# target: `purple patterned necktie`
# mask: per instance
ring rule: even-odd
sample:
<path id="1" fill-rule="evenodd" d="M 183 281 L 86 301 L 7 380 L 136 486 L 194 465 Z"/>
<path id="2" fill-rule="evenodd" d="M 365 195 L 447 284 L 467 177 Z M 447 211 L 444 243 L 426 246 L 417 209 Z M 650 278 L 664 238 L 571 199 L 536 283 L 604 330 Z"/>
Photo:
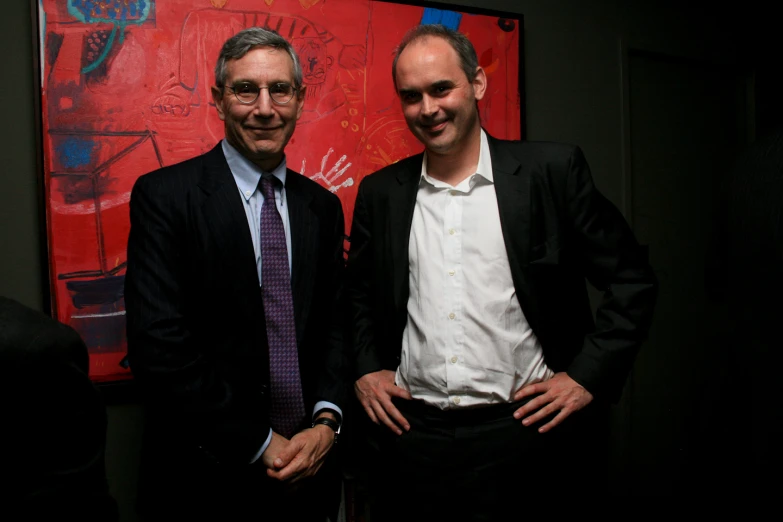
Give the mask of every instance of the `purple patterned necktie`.
<path id="1" fill-rule="evenodd" d="M 263 176 L 260 185 L 264 200 L 260 218 L 262 271 L 262 294 L 269 351 L 271 403 L 270 410 L 270 421 L 274 431 L 288 438 L 294 435 L 305 416 L 299 367 L 289 264 L 283 221 L 276 207 L 274 189 L 274 184 L 280 184 L 279 180 L 273 176 Z"/>

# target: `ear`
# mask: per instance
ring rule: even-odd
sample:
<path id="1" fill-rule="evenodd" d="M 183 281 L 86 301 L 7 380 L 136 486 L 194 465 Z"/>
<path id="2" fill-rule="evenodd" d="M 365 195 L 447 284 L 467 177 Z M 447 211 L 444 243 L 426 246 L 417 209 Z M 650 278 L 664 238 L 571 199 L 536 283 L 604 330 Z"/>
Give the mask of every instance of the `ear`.
<path id="1" fill-rule="evenodd" d="M 303 111 L 306 91 L 306 87 L 304 84 L 297 92 L 296 100 L 297 106 L 297 112 L 296 117 L 297 121 L 301 116 Z"/>
<path id="2" fill-rule="evenodd" d="M 224 109 L 222 105 L 224 98 L 223 94 L 223 90 L 216 86 L 212 86 L 211 91 L 212 97 L 220 119 L 221 120 L 225 121 L 225 113 Z"/>
<path id="3" fill-rule="evenodd" d="M 482 99 L 486 91 L 487 84 L 487 80 L 485 72 L 482 67 L 477 67 L 476 75 L 472 83 L 473 88 L 474 92 L 474 97 L 477 101 Z"/>

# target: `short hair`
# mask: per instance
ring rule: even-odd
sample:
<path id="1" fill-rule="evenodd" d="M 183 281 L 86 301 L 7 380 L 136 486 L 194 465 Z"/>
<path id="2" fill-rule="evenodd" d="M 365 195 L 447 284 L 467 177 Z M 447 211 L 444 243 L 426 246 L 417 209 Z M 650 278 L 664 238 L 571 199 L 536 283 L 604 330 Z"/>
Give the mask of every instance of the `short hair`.
<path id="1" fill-rule="evenodd" d="M 396 48 L 392 66 L 392 74 L 395 90 L 397 86 L 396 75 L 396 66 L 399 58 L 404 49 L 410 44 L 418 40 L 428 37 L 435 37 L 445 39 L 457 53 L 460 61 L 461 67 L 469 81 L 471 82 L 475 79 L 477 69 L 479 66 L 477 55 L 474 47 L 467 37 L 463 34 L 440 24 L 425 24 L 416 26 L 411 29 L 406 33 L 398 47 Z"/>
<path id="2" fill-rule="evenodd" d="M 299 59 L 292 45 L 276 31 L 260 27 L 251 27 L 238 32 L 224 43 L 220 52 L 215 69 L 215 85 L 222 89 L 225 85 L 227 74 L 227 61 L 243 58 L 250 50 L 257 48 L 271 48 L 287 52 L 291 59 L 293 64 L 294 87 L 298 89 L 302 86 L 303 78 L 303 73 Z"/>

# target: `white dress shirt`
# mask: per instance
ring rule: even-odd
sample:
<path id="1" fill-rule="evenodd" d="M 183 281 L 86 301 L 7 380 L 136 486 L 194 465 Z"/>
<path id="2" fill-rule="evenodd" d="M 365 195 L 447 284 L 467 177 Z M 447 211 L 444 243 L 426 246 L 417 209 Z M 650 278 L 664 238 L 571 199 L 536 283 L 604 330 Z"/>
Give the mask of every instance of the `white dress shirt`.
<path id="1" fill-rule="evenodd" d="M 541 346 L 526 320 L 516 295 L 502 233 L 487 137 L 482 129 L 480 153 L 476 173 L 454 187 L 427 175 L 427 159 L 425 154 L 409 240 L 409 297 L 407 305 L 407 323 L 403 333 L 401 361 L 396 374 L 396 383 L 415 398 L 442 409 L 464 408 L 511 402 L 517 389 L 531 382 L 550 378 L 553 374 L 544 361 Z"/>
<path id="2" fill-rule="evenodd" d="M 261 285 L 262 277 L 260 224 L 261 211 L 264 203 L 264 198 L 258 186 L 263 172 L 240 153 L 224 139 L 222 143 L 222 148 L 233 177 L 239 190 L 251 234 L 256 262 L 259 285 Z M 287 209 L 285 194 L 285 186 L 287 171 L 285 156 L 280 164 L 270 173 L 281 181 L 281 185 L 276 185 L 274 189 L 277 209 L 281 216 L 284 228 L 289 262 L 289 273 L 291 269 L 291 240 L 290 221 Z M 326 401 L 320 401 L 315 405 L 313 415 L 325 407 L 336 411 L 342 416 L 342 410 L 334 404 Z M 267 439 L 251 462 L 255 462 L 263 453 L 271 441 L 272 433 L 271 428 Z M 247 325 L 250 329 L 256 325 Z"/>

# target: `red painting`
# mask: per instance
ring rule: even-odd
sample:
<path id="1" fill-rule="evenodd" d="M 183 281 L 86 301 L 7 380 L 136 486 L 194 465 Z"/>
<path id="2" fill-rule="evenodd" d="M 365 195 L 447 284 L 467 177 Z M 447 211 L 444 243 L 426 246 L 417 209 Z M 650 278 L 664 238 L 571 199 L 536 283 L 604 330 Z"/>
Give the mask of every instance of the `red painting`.
<path id="1" fill-rule="evenodd" d="M 391 80 L 392 52 L 408 28 L 421 23 L 444 23 L 468 35 L 489 78 L 488 95 L 479 103 L 483 127 L 497 138 L 521 138 L 520 56 L 521 16 L 487 12 L 461 12 L 396 2 L 351 0 L 39 0 L 38 30 L 40 51 L 42 149 L 53 314 L 57 319 L 74 327 L 87 342 L 91 356 L 90 376 L 98 383 L 131 378 L 125 360 L 125 324 L 123 294 L 127 238 L 129 230 L 128 202 L 132 185 L 141 174 L 207 152 L 224 136 L 210 93 L 217 55 L 223 42 L 244 27 L 259 26 L 273 28 L 292 42 L 303 64 L 306 95 L 304 113 L 286 150 L 289 165 L 341 197 L 349 227 L 358 183 L 365 175 L 422 149 L 406 127 Z"/>

